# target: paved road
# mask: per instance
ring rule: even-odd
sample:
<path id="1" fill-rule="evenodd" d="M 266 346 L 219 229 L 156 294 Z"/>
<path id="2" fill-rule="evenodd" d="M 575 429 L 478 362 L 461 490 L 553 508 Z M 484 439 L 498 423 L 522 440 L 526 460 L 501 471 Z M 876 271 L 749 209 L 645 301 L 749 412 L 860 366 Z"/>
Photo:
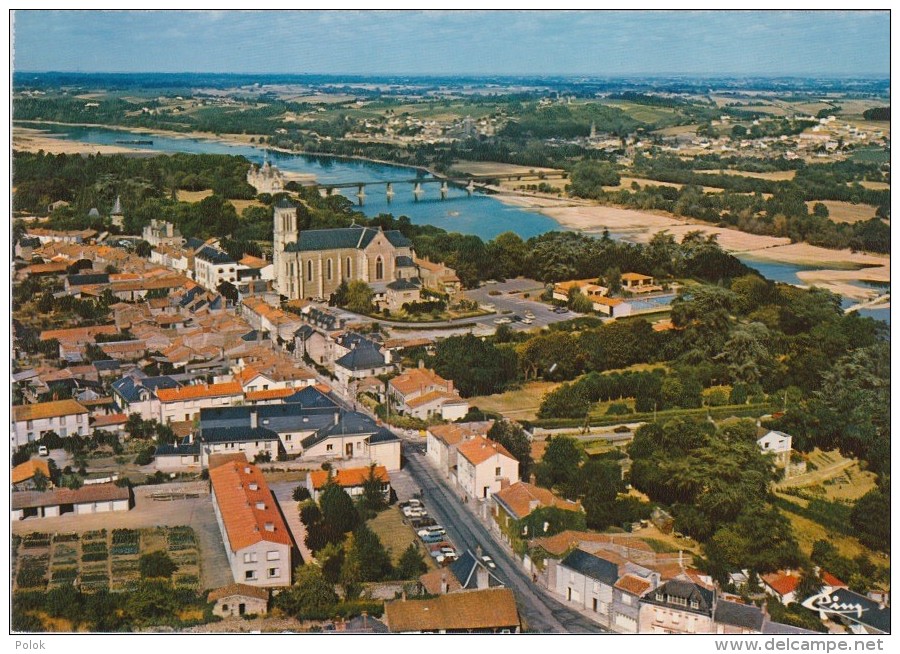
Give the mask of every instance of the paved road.
<path id="1" fill-rule="evenodd" d="M 460 504 L 459 499 L 437 472 L 427 462 L 419 447 L 404 447 L 407 460 L 406 469 L 423 491 L 423 499 L 428 510 L 446 529 L 451 539 L 458 548 L 474 550 L 477 545 L 481 546 L 485 554 L 490 555 L 498 566 L 494 573 L 515 593 L 521 614 L 530 630 L 545 633 L 605 633 L 600 626 L 548 596 L 541 588 L 537 587 L 506 550 L 497 545 L 484 525 Z"/>

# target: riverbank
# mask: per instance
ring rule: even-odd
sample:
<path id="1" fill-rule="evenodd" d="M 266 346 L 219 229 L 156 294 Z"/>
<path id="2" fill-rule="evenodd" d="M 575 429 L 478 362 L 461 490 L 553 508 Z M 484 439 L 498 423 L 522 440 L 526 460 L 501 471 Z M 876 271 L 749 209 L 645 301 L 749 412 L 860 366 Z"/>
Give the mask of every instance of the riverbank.
<path id="1" fill-rule="evenodd" d="M 819 286 L 856 300 L 867 300 L 879 294 L 875 289 L 865 287 L 863 282 L 890 283 L 890 256 L 825 248 L 803 243 L 791 243 L 789 238 L 750 234 L 738 230 L 709 225 L 658 212 L 648 212 L 601 204 L 587 200 L 505 192 L 493 194 L 494 198 L 509 205 L 539 212 L 554 219 L 563 227 L 596 236 L 607 230 L 629 241 L 646 243 L 658 232 L 667 231 L 680 241 L 689 231 L 700 231 L 708 235 L 716 235 L 718 243 L 727 251 L 747 259 L 786 264 L 809 266 L 810 270 L 797 271 L 797 276 L 804 284 Z"/>
<path id="2" fill-rule="evenodd" d="M 115 155 L 119 154 L 148 156 L 158 154 L 150 150 L 124 146 L 95 144 L 65 139 L 43 130 L 32 128 L 14 127 L 12 143 L 14 150 L 35 153 L 41 151 L 51 154 L 92 155 L 96 154 L 109 155 Z"/>

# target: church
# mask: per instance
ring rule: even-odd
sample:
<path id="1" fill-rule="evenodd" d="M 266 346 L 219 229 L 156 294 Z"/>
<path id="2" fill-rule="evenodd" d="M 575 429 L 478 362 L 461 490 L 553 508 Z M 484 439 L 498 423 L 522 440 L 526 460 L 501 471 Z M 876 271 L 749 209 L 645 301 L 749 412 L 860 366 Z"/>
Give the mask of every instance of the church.
<path id="1" fill-rule="evenodd" d="M 380 228 L 353 226 L 347 228 L 312 230 L 298 230 L 296 206 L 288 200 L 283 198 L 276 203 L 274 210 L 274 246 L 275 290 L 289 300 L 296 299 L 327 300 L 343 281 L 361 280 L 370 285 L 378 296 L 398 286 L 405 286 L 411 283 L 419 284 L 417 267 L 413 260 L 412 242 L 396 230 L 384 231 Z"/>

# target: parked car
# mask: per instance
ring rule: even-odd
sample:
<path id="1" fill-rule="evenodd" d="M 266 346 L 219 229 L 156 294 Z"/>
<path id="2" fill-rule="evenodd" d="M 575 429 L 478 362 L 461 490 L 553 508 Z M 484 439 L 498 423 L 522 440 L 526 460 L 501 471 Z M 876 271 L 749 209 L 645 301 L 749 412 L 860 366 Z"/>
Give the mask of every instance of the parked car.
<path id="1" fill-rule="evenodd" d="M 495 569 L 496 565 L 490 556 L 485 555 L 481 557 L 482 561 L 487 567 L 491 569 Z"/>
<path id="2" fill-rule="evenodd" d="M 442 535 L 446 534 L 446 530 L 442 526 L 438 525 L 434 525 L 421 529 L 417 532 L 418 536 L 423 537 L 430 534 L 437 534 Z"/>
<path id="3" fill-rule="evenodd" d="M 408 518 L 423 517 L 427 516 L 429 514 L 424 509 L 416 507 L 406 507 L 403 511 L 404 516 Z"/>
<path id="4" fill-rule="evenodd" d="M 530 318 L 526 317 L 520 320 L 524 324 L 529 325 L 533 323 L 534 322 L 533 318 Z"/>
<path id="5" fill-rule="evenodd" d="M 523 318 L 517 314 L 511 314 L 510 319 L 514 322 L 520 322 L 524 319 Z"/>
<path id="6" fill-rule="evenodd" d="M 38 455 L 41 456 L 49 456 L 49 451 L 47 447 L 43 445 L 42 445 L 38 447 Z"/>
<path id="7" fill-rule="evenodd" d="M 429 516 L 425 516 L 419 517 L 410 518 L 409 522 L 411 526 L 415 529 L 420 529 L 426 527 L 432 526 L 437 524 L 433 518 Z"/>
<path id="8" fill-rule="evenodd" d="M 512 321 L 507 317 L 501 317 L 499 318 L 498 318 L 493 321 L 494 323 L 499 325 L 506 324 L 510 324 Z"/>
<path id="9" fill-rule="evenodd" d="M 529 310 L 524 313 L 525 317 L 533 320 L 535 317 L 535 315 Z"/>
<path id="10" fill-rule="evenodd" d="M 420 537 L 423 542 L 429 544 L 433 544 L 438 543 L 444 541 L 445 537 L 443 534 L 435 533 L 431 534 L 427 534 Z"/>

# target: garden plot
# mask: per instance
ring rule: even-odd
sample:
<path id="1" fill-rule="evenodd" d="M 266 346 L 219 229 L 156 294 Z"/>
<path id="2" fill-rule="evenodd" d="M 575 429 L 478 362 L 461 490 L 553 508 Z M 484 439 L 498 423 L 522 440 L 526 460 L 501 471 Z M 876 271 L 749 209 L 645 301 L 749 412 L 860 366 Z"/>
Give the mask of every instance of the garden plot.
<path id="1" fill-rule="evenodd" d="M 172 581 L 176 587 L 196 590 L 200 583 L 200 560 L 198 544 L 194 530 L 188 527 L 158 528 L 148 529 L 114 529 L 111 533 L 104 529 L 80 533 L 49 534 L 37 532 L 14 538 L 14 581 L 16 590 L 43 590 L 68 585 L 76 585 L 85 591 L 109 590 L 116 591 L 131 588 L 140 580 L 140 556 L 151 551 L 165 551 L 178 566 Z"/>

